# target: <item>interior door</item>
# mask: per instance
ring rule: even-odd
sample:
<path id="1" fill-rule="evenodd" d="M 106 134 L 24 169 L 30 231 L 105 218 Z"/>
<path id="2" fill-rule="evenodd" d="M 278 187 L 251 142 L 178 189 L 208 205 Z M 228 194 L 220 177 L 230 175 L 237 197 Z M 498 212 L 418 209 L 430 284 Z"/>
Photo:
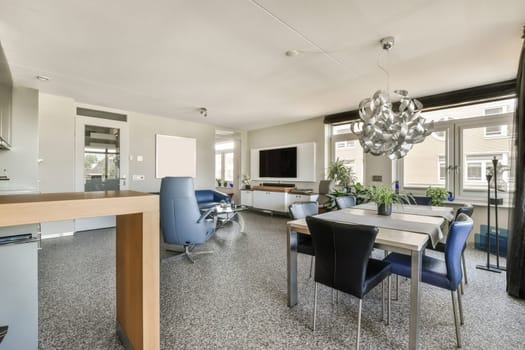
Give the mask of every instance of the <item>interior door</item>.
<path id="1" fill-rule="evenodd" d="M 76 192 L 128 190 L 129 149 L 129 130 L 126 122 L 83 116 L 76 116 Z M 115 215 L 106 217 L 101 217 L 75 220 L 75 231 L 80 231 L 111 227 L 115 226 Z"/>

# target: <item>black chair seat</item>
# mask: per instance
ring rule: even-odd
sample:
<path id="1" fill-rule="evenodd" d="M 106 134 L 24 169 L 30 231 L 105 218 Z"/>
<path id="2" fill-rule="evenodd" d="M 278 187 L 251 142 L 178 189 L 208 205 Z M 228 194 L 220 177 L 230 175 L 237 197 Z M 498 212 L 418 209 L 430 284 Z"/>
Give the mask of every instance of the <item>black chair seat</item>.
<path id="1" fill-rule="evenodd" d="M 300 253 L 309 255 L 314 256 L 314 251 L 312 239 L 311 235 L 309 235 L 298 233 L 298 244 L 297 251 Z"/>
<path id="2" fill-rule="evenodd" d="M 389 276 L 391 272 L 391 267 L 389 263 L 384 261 L 370 258 L 368 262 L 365 280 L 364 282 L 362 295 L 357 297 L 361 298 L 377 285 L 382 282 L 385 278 Z"/>
<path id="3" fill-rule="evenodd" d="M 429 242 L 426 248 L 427 249 L 428 249 L 444 253 L 445 251 L 446 244 L 439 241 L 435 247 L 432 246 L 430 242 Z"/>

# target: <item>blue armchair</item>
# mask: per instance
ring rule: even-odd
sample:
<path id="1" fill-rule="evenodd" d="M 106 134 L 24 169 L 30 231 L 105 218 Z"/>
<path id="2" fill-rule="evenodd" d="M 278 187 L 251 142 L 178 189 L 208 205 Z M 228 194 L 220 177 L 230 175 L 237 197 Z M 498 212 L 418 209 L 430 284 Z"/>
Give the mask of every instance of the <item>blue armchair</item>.
<path id="1" fill-rule="evenodd" d="M 195 245 L 203 244 L 207 242 L 215 232 L 215 222 L 211 215 L 214 210 L 214 207 L 201 214 L 194 189 L 193 178 L 189 177 L 166 177 L 162 179 L 160 193 L 160 223 L 165 243 L 175 245 L 180 245 L 184 247 L 184 253 L 180 256 L 184 256 L 194 263 L 192 255 L 211 253 L 212 252 L 190 252 Z"/>
<path id="2" fill-rule="evenodd" d="M 212 190 L 195 190 L 195 194 L 199 208 L 202 209 L 208 209 L 217 206 L 222 201 L 227 203 L 231 203 L 231 199 L 228 195 L 218 191 Z"/>

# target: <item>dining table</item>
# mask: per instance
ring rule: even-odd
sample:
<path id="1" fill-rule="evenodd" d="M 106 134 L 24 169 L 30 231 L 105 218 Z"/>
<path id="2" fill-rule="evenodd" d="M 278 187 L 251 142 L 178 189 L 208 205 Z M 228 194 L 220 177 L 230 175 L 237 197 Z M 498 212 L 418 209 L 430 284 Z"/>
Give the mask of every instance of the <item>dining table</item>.
<path id="1" fill-rule="evenodd" d="M 410 316 L 409 323 L 409 349 L 417 349 L 420 318 L 419 319 L 421 274 L 422 266 L 422 256 L 427 244 L 435 244 L 444 238 L 442 230 L 448 221 L 443 215 L 431 216 L 394 212 L 389 216 L 378 215 L 376 211 L 354 207 L 324 213 L 314 216 L 322 219 L 344 223 L 376 226 L 379 230 L 374 244 L 376 248 L 411 256 Z M 305 219 L 287 221 L 287 288 L 288 306 L 292 307 L 298 304 L 297 270 L 297 255 L 298 233 L 305 234 L 310 234 L 307 224 Z"/>

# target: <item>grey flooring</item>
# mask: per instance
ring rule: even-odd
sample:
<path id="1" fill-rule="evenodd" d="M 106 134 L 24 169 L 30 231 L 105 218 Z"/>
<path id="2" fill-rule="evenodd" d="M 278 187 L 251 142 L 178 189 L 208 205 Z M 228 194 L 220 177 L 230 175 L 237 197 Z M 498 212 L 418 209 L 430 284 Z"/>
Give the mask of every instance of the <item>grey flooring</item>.
<path id="1" fill-rule="evenodd" d="M 341 295 L 338 304 L 332 306 L 331 289 L 320 286 L 316 333 L 310 330 L 313 302 L 313 280 L 308 278 L 310 258 L 299 254 L 299 304 L 291 309 L 286 306 L 286 218 L 245 211 L 246 233 L 240 233 L 236 224 L 227 225 L 206 245 L 197 249 L 213 250 L 215 254 L 198 256 L 194 265 L 185 259 L 170 259 L 171 254 L 161 249 L 161 349 L 344 349 L 354 347 L 357 321 L 357 300 L 351 296 Z M 43 241 L 39 257 L 39 297 L 40 349 L 122 349 L 115 334 L 115 240 L 114 229 L 79 232 L 74 236 Z M 496 274 L 475 269 L 476 264 L 484 263 L 485 255 L 478 251 L 467 249 L 469 281 L 464 294 L 465 325 L 461 327 L 464 349 L 525 349 L 525 301 L 509 297 L 505 291 L 505 274 Z M 392 302 L 392 321 L 389 327 L 380 322 L 380 289 L 374 290 L 364 298 L 361 349 L 405 349 L 408 344 L 409 280 L 401 279 L 399 300 Z M 423 284 L 421 306 L 420 349 L 454 349 L 456 344 L 452 314 L 450 292 Z"/>

